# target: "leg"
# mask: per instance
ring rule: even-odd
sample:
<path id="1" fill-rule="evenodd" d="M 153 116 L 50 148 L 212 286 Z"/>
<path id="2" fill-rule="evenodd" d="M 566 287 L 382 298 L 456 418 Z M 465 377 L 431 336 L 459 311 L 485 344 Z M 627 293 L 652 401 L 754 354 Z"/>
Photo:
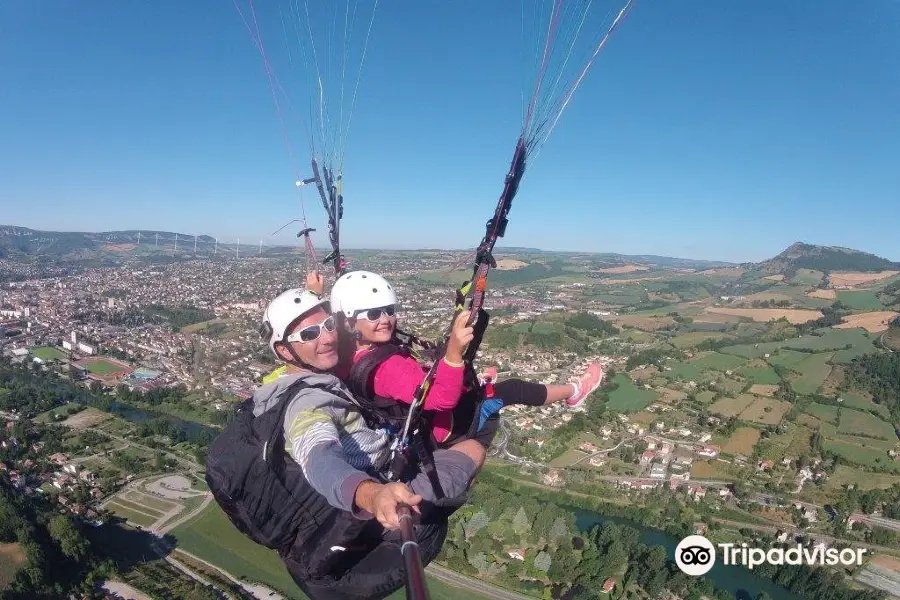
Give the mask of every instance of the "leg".
<path id="1" fill-rule="evenodd" d="M 434 451 L 433 455 L 435 466 L 441 486 L 447 499 L 453 499 L 461 497 L 466 493 L 471 482 L 483 465 L 486 454 L 485 448 L 476 441 L 467 439 L 455 444 L 450 449 L 439 449 Z M 426 473 L 420 469 L 408 484 L 413 492 L 423 497 L 421 508 L 424 518 L 434 511 L 438 499 Z"/>

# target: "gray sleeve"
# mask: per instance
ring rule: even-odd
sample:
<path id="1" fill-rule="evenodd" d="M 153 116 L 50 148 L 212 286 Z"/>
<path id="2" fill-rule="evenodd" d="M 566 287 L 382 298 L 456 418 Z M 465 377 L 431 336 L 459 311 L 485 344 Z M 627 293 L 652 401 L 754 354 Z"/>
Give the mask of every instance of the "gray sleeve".
<path id="1" fill-rule="evenodd" d="M 375 479 L 347 463 L 334 420 L 334 413 L 326 403 L 329 398 L 307 395 L 301 399 L 299 393 L 287 408 L 284 421 L 285 441 L 291 457 L 297 462 L 306 478 L 314 489 L 325 497 L 330 504 L 340 509 L 350 511 L 360 518 L 372 518 L 364 511 L 354 511 L 353 504 L 356 489 L 362 481 Z"/>
<path id="2" fill-rule="evenodd" d="M 331 505 L 343 510 L 353 513 L 356 517 L 365 519 L 372 518 L 372 514 L 354 507 L 355 492 L 360 483 L 369 480 L 373 481 L 377 480 L 349 465 L 345 460 L 343 451 L 339 444 L 334 443 L 316 444 L 308 453 L 307 464 L 304 473 L 311 486 L 326 498 Z"/>

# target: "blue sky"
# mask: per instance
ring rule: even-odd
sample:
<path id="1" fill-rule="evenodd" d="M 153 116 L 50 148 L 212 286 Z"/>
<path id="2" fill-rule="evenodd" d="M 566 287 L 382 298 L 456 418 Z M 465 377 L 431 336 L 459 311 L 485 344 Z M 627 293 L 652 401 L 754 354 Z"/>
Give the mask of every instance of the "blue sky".
<path id="1" fill-rule="evenodd" d="M 895 1 L 637 0 L 587 77 L 521 186 L 503 244 L 561 250 L 659 254 L 738 261 L 764 259 L 796 241 L 855 247 L 900 261 L 900 3 Z M 300 211 L 293 168 L 261 61 L 233 3 L 226 0 L 94 0 L 82 2 L 6 0 L 0 10 L 0 223 L 59 230 L 160 229 L 268 243 L 296 244 L 293 231 L 269 235 Z M 380 0 L 344 162 L 345 204 L 342 237 L 344 247 L 474 247 L 495 205 L 521 123 L 523 80 L 531 73 L 523 59 L 521 0 Z M 266 49 L 294 105 L 306 107 L 310 97 L 298 67 L 297 45 L 286 45 L 276 0 L 256 0 Z M 305 167 L 310 157 L 302 127 L 287 128 L 297 162 Z M 326 231 L 321 205 L 311 190 L 304 195 L 311 225 Z M 365 0 L 352 35 L 364 36 L 370 0 Z M 595 0 L 600 19 L 622 4 Z"/>

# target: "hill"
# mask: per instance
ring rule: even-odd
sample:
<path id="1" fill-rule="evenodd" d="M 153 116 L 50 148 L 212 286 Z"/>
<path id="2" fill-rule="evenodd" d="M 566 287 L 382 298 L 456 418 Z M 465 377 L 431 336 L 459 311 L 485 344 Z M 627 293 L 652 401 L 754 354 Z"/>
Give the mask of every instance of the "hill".
<path id="1" fill-rule="evenodd" d="M 900 263 L 894 262 L 876 255 L 849 248 L 830 246 L 822 246 L 798 242 L 793 244 L 776 256 L 753 266 L 768 273 L 779 273 L 790 272 L 800 269 L 808 269 L 826 272 L 839 271 L 872 272 L 900 269 Z"/>

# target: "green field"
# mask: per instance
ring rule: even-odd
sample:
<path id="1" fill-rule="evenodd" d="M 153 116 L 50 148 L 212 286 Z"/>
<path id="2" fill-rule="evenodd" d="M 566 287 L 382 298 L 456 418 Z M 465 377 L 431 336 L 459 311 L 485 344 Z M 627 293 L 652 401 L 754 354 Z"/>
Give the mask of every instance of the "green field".
<path id="1" fill-rule="evenodd" d="M 606 405 L 609 410 L 618 413 L 630 413 L 642 410 L 654 402 L 658 399 L 658 394 L 652 391 L 636 387 L 629 377 L 623 374 L 618 374 L 611 380 L 619 386 L 609 394 L 609 400 Z"/>
<path id="2" fill-rule="evenodd" d="M 895 484 L 900 484 L 900 476 L 887 474 L 864 472 L 854 468 L 844 465 L 839 465 L 833 474 L 828 479 L 825 485 L 826 489 L 840 489 L 843 485 L 854 484 L 862 490 L 877 489 L 875 488 L 883 489 L 888 488 Z"/>
<path id="3" fill-rule="evenodd" d="M 750 363 L 738 369 L 738 373 L 754 384 L 777 385 L 781 381 L 779 377 L 772 367 L 763 362 L 759 364 Z"/>
<path id="4" fill-rule="evenodd" d="M 176 538 L 178 547 L 218 566 L 235 576 L 262 583 L 275 589 L 290 599 L 303 600 L 307 598 L 297 587 L 277 553 L 259 546 L 235 528 L 216 504 L 212 502 L 200 515 L 170 532 Z M 432 600 L 452 600 L 464 595 L 471 600 L 485 600 L 485 597 L 468 590 L 464 592 L 428 576 L 427 583 Z M 398 600 L 405 597 L 405 592 L 400 590 L 389 597 L 393 600 Z"/>
<path id="5" fill-rule="evenodd" d="M 91 373 L 101 376 L 103 376 L 122 371 L 123 367 L 103 359 L 97 359 L 86 363 L 85 368 Z"/>
<path id="6" fill-rule="evenodd" d="M 780 349 L 765 360 L 771 365 L 781 366 L 790 369 L 794 369 L 795 365 L 810 357 L 810 353 L 801 352 L 788 349 Z"/>
<path id="7" fill-rule="evenodd" d="M 702 356 L 698 359 L 693 360 L 691 364 L 702 369 L 712 369 L 720 371 L 732 370 L 744 365 L 746 361 L 734 356 L 715 352 L 711 352 Z"/>
<path id="8" fill-rule="evenodd" d="M 714 332 L 706 332 L 699 331 L 695 332 L 691 332 L 678 335 L 671 339 L 671 343 L 677 348 L 682 349 L 695 346 L 707 340 L 717 340 L 732 337 L 724 333 Z"/>
<path id="9" fill-rule="evenodd" d="M 850 352 L 856 355 L 876 351 L 869 334 L 860 329 L 829 329 L 816 330 L 814 335 L 806 335 L 779 342 L 775 342 L 729 346 L 719 350 L 719 352 L 752 358 L 762 358 L 766 353 L 773 354 L 782 348 L 791 349 L 801 349 L 819 351 L 828 351 L 843 350 L 850 346 Z M 841 358 L 840 353 L 835 358 L 836 362 L 850 362 Z"/>
<path id="10" fill-rule="evenodd" d="M 873 410 L 877 412 L 884 418 L 888 420 L 891 418 L 889 410 L 886 406 L 878 404 L 858 393 L 854 392 L 845 392 L 840 395 L 843 406 L 865 410 Z"/>
<path id="11" fill-rule="evenodd" d="M 799 394 L 813 394 L 820 388 L 831 371 L 831 367 L 827 362 L 834 356 L 830 353 L 822 353 L 820 354 L 813 354 L 796 364 L 792 369 L 800 373 L 799 377 L 791 381 L 791 385 L 795 392 Z"/>
<path id="12" fill-rule="evenodd" d="M 836 291 L 837 298 L 841 303 L 854 309 L 863 310 L 879 310 L 883 308 L 883 304 L 879 301 L 874 292 L 868 291 Z"/>
<path id="13" fill-rule="evenodd" d="M 869 413 L 845 408 L 841 409 L 839 432 L 847 435 L 864 434 L 880 438 L 895 443 L 897 439 L 893 426 Z"/>
<path id="14" fill-rule="evenodd" d="M 814 416 L 826 422 L 837 425 L 838 421 L 837 413 L 838 408 L 834 406 L 820 404 L 813 402 L 805 408 L 805 412 Z"/>
<path id="15" fill-rule="evenodd" d="M 54 360 L 61 361 L 65 361 L 68 357 L 66 353 L 59 349 L 51 346 L 44 346 L 38 347 L 29 348 L 29 352 L 36 357 L 44 361 L 50 361 Z"/>
<path id="16" fill-rule="evenodd" d="M 141 512 L 135 511 L 123 505 L 126 503 L 120 503 L 120 501 L 113 501 L 106 505 L 106 508 L 111 511 L 116 515 L 144 527 L 149 527 L 158 519 L 156 517 L 149 516 Z"/>
<path id="17" fill-rule="evenodd" d="M 872 446 L 878 441 L 872 440 L 863 441 L 867 446 L 858 445 L 840 437 L 836 439 L 826 439 L 823 445 L 825 449 L 851 462 L 861 465 L 884 468 L 892 473 L 900 473 L 900 462 L 892 460 L 883 449 Z"/>
<path id="18" fill-rule="evenodd" d="M 824 273 L 820 271 L 807 269 L 797 269 L 796 273 L 790 282 L 803 285 L 816 285 L 821 282 L 824 275 Z"/>

